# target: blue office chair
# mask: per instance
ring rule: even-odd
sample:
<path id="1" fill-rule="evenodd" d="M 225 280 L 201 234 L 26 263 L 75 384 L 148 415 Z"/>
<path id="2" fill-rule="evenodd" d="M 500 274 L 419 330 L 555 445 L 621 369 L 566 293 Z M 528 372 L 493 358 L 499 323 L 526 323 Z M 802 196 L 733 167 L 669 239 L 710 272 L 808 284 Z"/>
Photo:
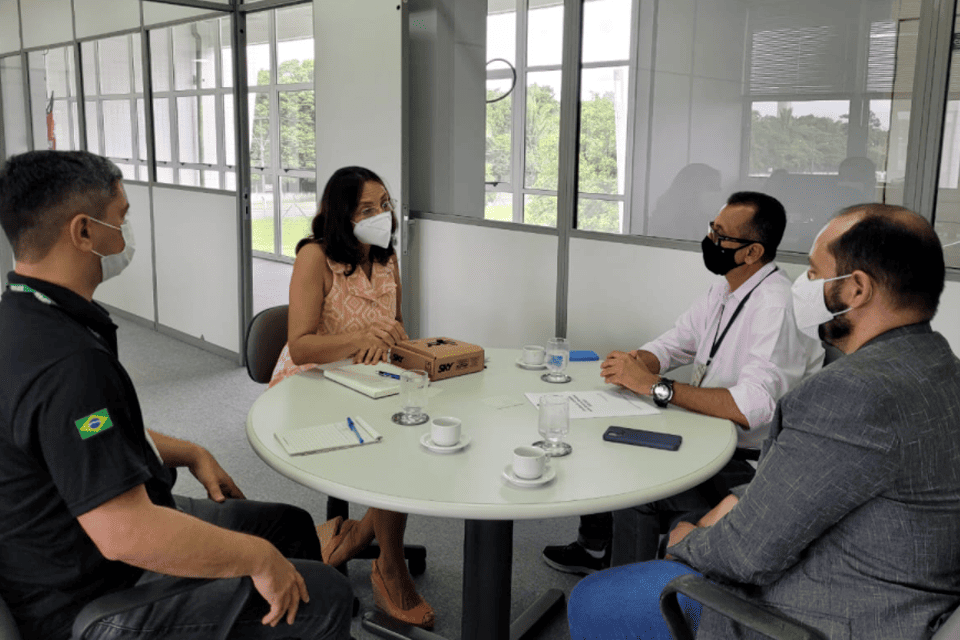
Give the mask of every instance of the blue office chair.
<path id="1" fill-rule="evenodd" d="M 660 609 L 674 640 L 693 640 L 694 635 L 687 625 L 678 601 L 678 594 L 682 594 L 745 627 L 777 640 L 826 640 L 823 634 L 778 612 L 763 608 L 697 575 L 687 574 L 673 579 L 661 592 Z M 956 609 L 943 615 L 931 640 L 957 640 L 960 636 L 960 610 Z"/>
<path id="2" fill-rule="evenodd" d="M 98 622 L 104 618 L 163 600 L 195 589 L 210 581 L 205 579 L 181 578 L 173 580 L 155 581 L 136 586 L 98 598 L 85 606 L 75 620 L 72 630 L 71 640 L 82 640 L 84 634 Z M 211 640 L 225 640 L 253 590 L 252 580 L 248 577 L 234 579 L 238 584 L 233 597 L 224 611 L 221 623 L 215 633 L 211 636 Z M 0 598 L 0 640 L 23 640 L 10 611 L 6 604 Z"/>
<path id="3" fill-rule="evenodd" d="M 288 305 L 280 305 L 262 311 L 255 315 L 247 329 L 244 344 L 244 352 L 247 371 L 252 380 L 261 384 L 270 382 L 273 370 L 287 340 Z M 414 576 L 424 573 L 426 566 L 426 549 L 421 545 L 404 545 L 404 554 L 408 562 L 410 573 Z M 326 515 L 328 520 L 339 516 L 348 519 L 349 505 L 347 501 L 333 497 L 328 497 Z M 371 559 L 379 556 L 379 547 L 375 542 L 354 557 L 361 559 Z M 342 565 L 342 571 L 346 573 L 346 565 Z"/>

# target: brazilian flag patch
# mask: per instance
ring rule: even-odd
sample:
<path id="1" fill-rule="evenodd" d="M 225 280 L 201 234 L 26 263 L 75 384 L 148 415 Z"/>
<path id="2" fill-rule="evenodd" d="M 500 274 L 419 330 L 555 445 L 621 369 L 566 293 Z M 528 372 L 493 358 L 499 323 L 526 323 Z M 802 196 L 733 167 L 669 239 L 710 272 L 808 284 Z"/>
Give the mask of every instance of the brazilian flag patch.
<path id="1" fill-rule="evenodd" d="M 82 439 L 86 439 L 112 427 L 113 424 L 107 409 L 103 409 L 88 416 L 75 421 L 76 426 Z"/>

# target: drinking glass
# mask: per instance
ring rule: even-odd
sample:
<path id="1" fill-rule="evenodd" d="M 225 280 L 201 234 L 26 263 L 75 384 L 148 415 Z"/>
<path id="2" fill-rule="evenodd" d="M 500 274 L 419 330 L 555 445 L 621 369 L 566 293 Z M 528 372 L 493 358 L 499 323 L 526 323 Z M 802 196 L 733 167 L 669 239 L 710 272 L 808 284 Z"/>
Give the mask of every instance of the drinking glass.
<path id="1" fill-rule="evenodd" d="M 428 421 L 429 417 L 423 410 L 426 405 L 427 397 L 427 390 L 429 383 L 429 378 L 426 372 L 421 370 L 408 370 L 400 373 L 400 395 L 402 411 L 393 415 L 392 419 L 395 423 L 403 425 L 419 425 Z"/>
<path id="2" fill-rule="evenodd" d="M 545 440 L 537 441 L 532 445 L 542 448 L 548 457 L 562 457 L 571 453 L 573 447 L 562 440 L 569 431 L 569 398 L 563 395 L 551 395 L 541 396 L 539 404 L 538 430 Z"/>
<path id="3" fill-rule="evenodd" d="M 546 350 L 546 364 L 548 369 L 548 373 L 542 375 L 541 379 L 548 382 L 557 383 L 565 383 L 571 380 L 570 376 L 564 373 L 569 361 L 569 354 L 570 350 L 569 343 L 565 338 L 556 337 L 549 340 Z"/>

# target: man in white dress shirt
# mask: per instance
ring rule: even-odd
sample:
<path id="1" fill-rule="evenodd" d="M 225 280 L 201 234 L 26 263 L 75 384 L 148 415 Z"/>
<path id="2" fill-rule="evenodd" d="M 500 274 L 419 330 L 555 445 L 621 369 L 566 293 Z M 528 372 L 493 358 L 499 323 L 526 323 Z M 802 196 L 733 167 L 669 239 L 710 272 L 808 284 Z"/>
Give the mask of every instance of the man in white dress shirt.
<path id="1" fill-rule="evenodd" d="M 775 198 L 761 193 L 741 192 L 732 194 L 709 228 L 701 246 L 706 269 L 723 277 L 678 318 L 674 327 L 656 339 L 629 353 L 615 351 L 608 356 L 600 370 L 606 381 L 652 397 L 666 411 L 670 404 L 692 411 L 733 421 L 737 428 L 739 449 L 757 449 L 766 436 L 778 399 L 805 377 L 822 367 L 824 352 L 821 344 L 798 331 L 793 315 L 790 278 L 773 262 L 786 225 L 785 210 Z M 711 508 L 733 486 L 750 481 L 755 469 L 741 456 L 737 456 L 712 479 L 674 497 L 611 514 L 583 516 L 577 541 L 568 545 L 547 547 L 542 554 L 547 564 L 559 570 L 574 573 L 592 573 L 608 566 L 655 559 L 660 536 L 680 514 Z M 688 363 L 694 365 L 690 384 L 679 383 L 661 375 Z"/>

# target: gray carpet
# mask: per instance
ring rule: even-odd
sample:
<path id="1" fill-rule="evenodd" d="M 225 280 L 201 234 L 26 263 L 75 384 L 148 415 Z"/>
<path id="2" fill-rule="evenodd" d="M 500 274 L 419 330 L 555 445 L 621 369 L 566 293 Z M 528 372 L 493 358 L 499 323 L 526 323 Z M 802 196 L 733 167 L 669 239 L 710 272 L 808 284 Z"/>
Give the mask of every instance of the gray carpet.
<path id="1" fill-rule="evenodd" d="M 287 502 L 307 509 L 318 523 L 324 520 L 326 497 L 284 478 L 263 464 L 246 442 L 245 431 L 246 412 L 266 387 L 253 382 L 237 364 L 122 319 L 114 318 L 120 328 L 118 336 L 121 360 L 134 381 L 148 428 L 195 442 L 210 450 L 250 499 Z M 463 520 L 410 516 L 405 540 L 427 546 L 427 571 L 415 579 L 420 592 L 438 613 L 435 633 L 451 639 L 459 637 L 461 608 Z M 566 544 L 576 536 L 577 518 L 515 522 L 512 601 L 514 617 L 547 588 L 558 588 L 568 594 L 580 578 L 554 571 L 543 563 L 540 554 L 544 544 Z M 350 562 L 350 580 L 363 610 L 374 607 L 369 578 L 370 561 L 359 560 Z M 547 639 L 570 638 L 564 613 L 555 615 L 529 637 Z M 206 497 L 204 489 L 189 473 L 181 473 L 176 492 L 191 497 Z M 359 616 L 353 622 L 353 636 L 359 640 L 376 637 L 360 629 Z M 360 505 L 351 505 L 351 517 L 361 517 L 365 509 Z"/>

